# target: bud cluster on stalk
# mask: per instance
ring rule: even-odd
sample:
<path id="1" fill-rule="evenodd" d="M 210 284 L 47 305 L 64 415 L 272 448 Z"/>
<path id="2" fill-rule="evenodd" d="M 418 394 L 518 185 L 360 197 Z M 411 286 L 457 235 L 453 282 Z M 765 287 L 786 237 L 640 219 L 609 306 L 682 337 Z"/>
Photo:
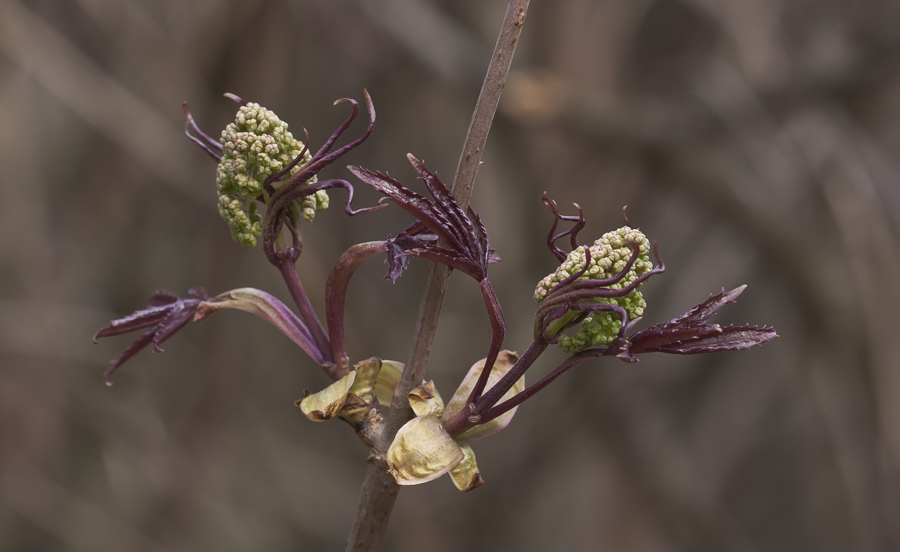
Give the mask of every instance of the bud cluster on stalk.
<path id="1" fill-rule="evenodd" d="M 586 360 L 608 356 L 634 363 L 644 353 L 697 354 L 748 349 L 777 337 L 772 327 L 721 325 L 707 322 L 723 305 L 734 302 L 746 286 L 714 294 L 679 317 L 632 332 L 648 307 L 639 288 L 652 277 L 665 271 L 657 245 L 630 224 L 606 233 L 589 245 L 578 245 L 577 234 L 585 225 L 583 210 L 576 204 L 578 216 L 565 216 L 545 193 L 543 201 L 555 216 L 546 243 L 560 266 L 536 285 L 533 298 L 538 304 L 531 343 L 521 355 L 502 348 L 507 333 L 503 313 L 487 273 L 490 264 L 500 262 L 480 215 L 470 207 L 463 208 L 448 187 L 413 154 L 406 155 L 431 197 L 416 192 L 384 173 L 354 166 L 346 167 L 355 177 L 385 197 L 377 206 L 352 210 L 353 185 L 342 179 L 318 180 L 317 173 L 365 141 L 372 132 L 376 115 L 370 96 L 364 91 L 370 122 L 362 136 L 332 151 L 338 139 L 358 115 L 359 104 L 347 98 L 353 111 L 314 154 L 290 133 L 287 125 L 268 109 L 229 94 L 241 107 L 218 141 L 200 131 L 185 104 L 186 135 L 218 162 L 215 175 L 219 214 L 227 221 L 234 240 L 253 247 L 261 236 L 266 257 L 280 271 L 297 312 L 269 293 L 254 288 L 239 288 L 210 297 L 201 288 L 191 289 L 192 298 L 180 298 L 169 292 L 154 292 L 146 308 L 112 322 L 94 336 L 100 338 L 143 332 L 113 363 L 106 377 L 139 351 L 152 345 L 153 351 L 188 324 L 225 309 L 252 313 L 278 329 L 324 370 L 333 383 L 295 402 L 305 417 L 317 422 L 338 418 L 347 421 L 399 485 L 421 484 L 448 474 L 458 489 L 465 492 L 483 484 L 471 442 L 506 428 L 521 404 L 560 376 Z M 460 356 L 481 357 L 462 378 L 450 400 L 445 403 L 432 380 L 408 390 L 416 383 L 401 363 L 373 357 L 351 365 L 345 345 L 344 313 L 349 283 L 360 265 L 384 253 L 388 279 L 395 283 L 414 257 L 445 265 L 477 281 L 492 331 L 478 346 L 487 346 L 486 353 L 476 354 L 461 346 Z M 344 188 L 349 195 L 343 211 L 349 216 L 371 212 L 394 203 L 415 219 L 394 237 L 353 245 L 338 259 L 325 284 L 326 325 L 321 325 L 295 269 L 304 247 L 299 219 L 310 221 L 330 203 L 326 189 Z M 524 375 L 552 343 L 571 355 L 527 388 Z M 394 435 L 379 435 L 384 426 L 382 408 L 392 406 L 395 412 L 408 406 L 414 414 Z M 567 254 L 555 243 L 566 236 L 572 246 Z M 559 223 L 573 223 L 570 229 L 556 233 Z"/>
<path id="2" fill-rule="evenodd" d="M 634 251 L 628 242 L 638 243 L 638 257 L 623 278 L 616 283 L 609 285 L 607 289 L 622 289 L 654 268 L 649 256 L 651 244 L 644 234 L 636 229 L 626 226 L 605 234 L 590 246 L 590 263 L 585 271 L 585 245 L 571 251 L 557 270 L 540 281 L 535 289 L 534 300 L 540 303 L 557 284 L 582 271 L 579 280 L 610 278 L 624 270 Z M 562 334 L 558 338 L 558 345 L 564 351 L 574 353 L 579 352 L 589 347 L 610 344 L 617 336 L 622 324 L 622 319 L 613 312 L 593 312 L 581 322 L 580 330 L 572 336 Z M 646 303 L 641 292 L 636 289 L 621 297 L 595 298 L 590 301 L 617 305 L 625 309 L 630 321 L 643 316 Z M 578 313 L 572 312 L 559 320 L 561 325 Z"/>
<path id="3" fill-rule="evenodd" d="M 288 127 L 274 112 L 252 101 L 240 106 L 233 122 L 227 125 L 221 134 L 222 155 L 216 170 L 216 181 L 219 213 L 229 225 L 234 239 L 245 246 L 254 247 L 262 231 L 262 224 L 256 201 L 263 193 L 266 180 L 284 170 L 294 159 L 303 154 L 301 159 L 286 174 L 293 175 L 311 160 L 312 156 L 301 141 L 294 138 Z M 330 202 L 326 191 L 321 190 L 299 200 L 299 210 L 303 219 L 312 222 L 316 212 L 326 209 Z M 313 176 L 306 184 L 315 183 L 317 177 Z"/>

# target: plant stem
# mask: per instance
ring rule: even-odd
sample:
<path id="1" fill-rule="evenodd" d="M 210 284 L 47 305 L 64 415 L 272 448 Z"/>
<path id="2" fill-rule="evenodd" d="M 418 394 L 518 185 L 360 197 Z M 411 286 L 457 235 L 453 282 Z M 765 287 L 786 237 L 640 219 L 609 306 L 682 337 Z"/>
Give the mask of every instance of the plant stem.
<path id="1" fill-rule="evenodd" d="M 304 290 L 298 276 L 294 262 L 286 260 L 276 265 L 281 273 L 287 287 L 298 309 L 299 315 L 310 331 L 317 347 L 320 351 L 327 364 L 323 366 L 330 378 L 336 381 L 347 373 L 341 374 L 334 364 L 330 341 L 326 335 Z"/>
<path id="2" fill-rule="evenodd" d="M 513 397 L 503 402 L 492 407 L 483 414 L 480 423 L 485 423 L 492 420 L 517 406 L 534 395 L 568 370 L 589 359 L 604 356 L 606 349 L 591 349 L 572 356 L 559 366 L 539 381 Z"/>
<path id="3" fill-rule="evenodd" d="M 345 371 L 349 369 L 349 362 L 344 343 L 344 307 L 349 281 L 359 267 L 376 255 L 386 250 L 387 242 L 382 241 L 357 244 L 348 249 L 338 260 L 328 278 L 326 285 L 326 320 L 332 344 L 332 349 L 336 370 Z"/>
<path id="4" fill-rule="evenodd" d="M 489 280 L 485 279 L 481 284 L 483 299 L 487 308 L 492 328 L 492 339 L 482 372 L 467 400 L 467 405 L 471 405 L 480 398 L 489 378 L 500 351 L 505 334 L 505 321 L 498 301 Z"/>
<path id="5" fill-rule="evenodd" d="M 548 347 L 548 342 L 544 340 L 536 340 L 531 343 L 525 352 L 507 373 L 478 400 L 476 408 L 479 413 L 486 414 L 522 376 Z M 469 421 L 469 417 L 473 414 L 472 404 L 466 404 L 454 417 L 444 423 L 444 427 L 450 435 L 455 436 L 484 421 L 483 417 L 474 423 Z"/>
<path id="6" fill-rule="evenodd" d="M 468 204 L 486 141 L 512 61 L 530 0 L 510 0 L 466 137 L 464 146 L 460 156 L 452 190 L 454 196 L 464 209 Z M 396 389 L 384 429 L 384 442 L 389 443 L 400 426 L 410 418 L 412 413 L 406 397 L 411 390 L 422 382 L 433 342 L 450 271 L 445 265 L 434 263 L 430 268 L 424 296 L 420 308 L 412 345 L 402 377 Z M 362 490 L 358 512 L 345 548 L 350 552 L 377 551 L 387 525 L 399 488 L 383 467 L 383 462 L 375 461 L 370 464 Z"/>

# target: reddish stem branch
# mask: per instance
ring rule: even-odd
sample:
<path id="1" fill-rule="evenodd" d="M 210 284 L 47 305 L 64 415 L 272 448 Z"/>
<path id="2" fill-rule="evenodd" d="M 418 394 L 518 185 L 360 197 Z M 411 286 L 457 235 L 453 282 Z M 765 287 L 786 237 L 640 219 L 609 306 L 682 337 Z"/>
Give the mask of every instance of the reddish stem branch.
<path id="1" fill-rule="evenodd" d="M 484 279 L 481 284 L 483 299 L 488 312 L 492 330 L 492 337 L 490 347 L 481 373 L 470 395 L 467 400 L 467 404 L 471 406 L 481 397 L 499 354 L 505 334 L 505 321 L 498 300 L 488 279 Z M 473 412 L 474 415 L 480 412 Z"/>
<path id="2" fill-rule="evenodd" d="M 506 374 L 482 396 L 478 399 L 476 408 L 478 412 L 485 413 L 491 409 L 502 397 L 522 376 L 545 350 L 549 344 L 544 340 L 536 340 L 531 343 L 526 351 Z M 476 422 L 469 421 L 469 417 L 473 415 L 472 404 L 466 404 L 461 411 L 443 424 L 449 434 L 455 436 L 485 420 L 483 416 Z"/>
<path id="3" fill-rule="evenodd" d="M 590 349 L 578 354 L 572 356 L 551 372 L 539 381 L 513 397 L 490 408 L 482 415 L 480 423 L 486 423 L 514 408 L 526 400 L 534 395 L 568 370 L 589 359 L 604 356 L 606 349 Z"/>
<path id="4" fill-rule="evenodd" d="M 382 241 L 357 244 L 351 247 L 340 257 L 329 276 L 326 285 L 326 320 L 332 343 L 332 351 L 337 370 L 344 371 L 349 370 L 349 360 L 345 350 L 344 337 L 344 305 L 349 282 L 354 273 L 361 265 L 386 249 L 387 242 Z"/>
<path id="5" fill-rule="evenodd" d="M 336 381 L 345 375 L 334 365 L 330 342 L 303 288 L 296 271 L 296 266 L 293 262 L 286 260 L 276 264 L 297 307 L 301 319 L 310 331 L 316 346 L 320 351 L 326 362 L 323 366 L 330 378 Z"/>

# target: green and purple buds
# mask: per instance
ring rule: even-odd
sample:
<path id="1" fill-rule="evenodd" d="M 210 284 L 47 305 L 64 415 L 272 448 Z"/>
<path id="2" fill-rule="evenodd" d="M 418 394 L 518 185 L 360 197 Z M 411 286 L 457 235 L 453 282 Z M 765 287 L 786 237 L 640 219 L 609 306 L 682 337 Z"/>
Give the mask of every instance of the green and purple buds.
<path id="1" fill-rule="evenodd" d="M 317 172 L 366 140 L 373 129 L 375 113 L 369 94 L 364 92 L 371 123 L 362 136 L 335 151 L 331 151 L 337 140 L 359 113 L 357 101 L 344 98 L 334 103 L 350 102 L 353 112 L 315 154 L 311 154 L 306 144 L 294 138 L 287 125 L 273 112 L 253 102 L 246 102 L 234 94 L 224 94 L 240 105 L 234 121 L 222 131 L 219 142 L 206 134 L 198 127 L 185 101 L 183 111 L 186 119 L 185 134 L 217 161 L 216 182 L 220 215 L 228 224 L 234 239 L 248 247 L 254 246 L 260 236 L 264 236 L 267 256 L 275 258 L 274 243 L 287 217 L 296 235 L 299 218 L 312 222 L 316 213 L 329 207 L 329 198 L 325 190 L 338 187 L 347 189 L 350 195 L 344 210 L 351 215 L 376 210 L 382 206 L 354 211 L 349 207 L 354 189 L 344 180 L 317 181 Z M 258 212 L 257 202 L 264 203 L 269 211 L 264 215 Z"/>
<path id="2" fill-rule="evenodd" d="M 607 280 L 623 271 L 624 275 L 616 282 L 603 287 L 610 290 L 619 290 L 627 287 L 654 268 L 649 258 L 650 244 L 644 234 L 636 229 L 626 226 L 605 234 L 591 245 L 587 256 L 583 245 L 569 253 L 557 270 L 540 281 L 535 289 L 534 300 L 541 303 L 555 286 L 579 273 L 575 280 Z M 568 352 L 579 352 L 589 347 L 609 344 L 617 337 L 622 324 L 621 317 L 614 311 L 589 313 L 582 322 L 580 330 L 572 336 L 561 335 L 557 337 L 560 348 Z M 642 316 L 646 304 L 640 291 L 635 289 L 620 297 L 597 297 L 590 301 L 620 306 L 625 310 L 630 321 Z M 560 329 L 580 313 L 574 310 L 557 319 L 551 331 Z M 637 248 L 637 257 L 626 272 L 625 270 L 635 252 L 634 243 Z"/>
<path id="3" fill-rule="evenodd" d="M 234 239 L 246 246 L 253 247 L 262 232 L 262 220 L 256 209 L 256 199 L 263 195 L 268 179 L 274 175 L 278 175 L 296 159 L 301 158 L 281 177 L 295 174 L 313 158 L 302 142 L 294 138 L 285 122 L 281 121 L 275 113 L 253 102 L 244 103 L 240 106 L 235 118 L 221 133 L 221 157 L 216 172 L 216 184 L 219 197 L 218 206 L 220 214 L 228 223 Z M 329 201 L 327 193 L 322 189 L 299 200 L 300 215 L 307 221 L 312 221 L 316 211 L 327 209 Z M 306 184 L 312 184 L 317 181 L 314 175 Z M 279 182 L 274 182 L 273 187 L 277 189 Z"/>

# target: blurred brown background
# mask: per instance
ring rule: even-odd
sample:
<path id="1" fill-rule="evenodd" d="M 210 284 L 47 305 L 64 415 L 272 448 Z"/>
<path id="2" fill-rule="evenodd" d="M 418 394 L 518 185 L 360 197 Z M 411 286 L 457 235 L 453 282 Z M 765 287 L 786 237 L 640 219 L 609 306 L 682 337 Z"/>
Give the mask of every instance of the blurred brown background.
<path id="1" fill-rule="evenodd" d="M 463 496 L 445 479 L 401 492 L 384 551 L 888 551 L 900 549 L 900 264 L 897 242 L 900 230 L 900 2 L 887 0 L 534 0 L 472 199 L 504 261 L 491 270 L 509 324 L 506 347 L 523 351 L 531 337 L 533 285 L 557 265 L 543 243 L 551 218 L 539 200 L 544 189 L 563 206 L 579 201 L 590 220 L 583 241 L 622 225 L 621 207 L 659 245 L 670 270 L 644 287 L 649 322 L 671 318 L 720 289 L 750 284 L 740 302 L 721 313 L 718 322 L 774 324 L 781 338 L 751 352 L 690 357 L 654 356 L 632 366 L 608 359 L 582 365 L 525 405 L 509 429 L 475 446 L 486 485 Z M 355 513 L 367 453 L 346 425 L 309 423 L 291 402 L 327 383 L 320 371 L 284 337 L 249 315 L 230 311 L 185 330 L 169 342 L 163 355 L 140 354 L 103 387 L 101 373 L 129 339 L 90 344 L 91 334 L 109 320 L 142 307 L 153 290 L 205 285 L 212 293 L 252 285 L 287 298 L 280 279 L 261 254 L 232 242 L 214 207 L 213 162 L 182 136 L 181 101 L 188 100 L 201 127 L 215 136 L 236 110 L 221 94 L 227 90 L 269 106 L 317 147 L 348 113 L 331 101 L 370 90 L 379 115 L 373 137 L 323 176 L 351 178 L 343 163 L 381 169 L 418 188 L 403 155 L 412 151 L 450 181 L 505 5 L 501 0 L 0 0 L 0 551 L 221 551 L 340 550 Z M 426 269 L 416 261 L 396 286 L 384 281 L 379 262 L 361 270 L 350 289 L 350 356 L 405 359 Z M 474 283 L 454 275 L 429 370 L 445 398 L 489 344 L 488 324 Z M 334 207 L 306 226 L 301 275 L 320 314 L 325 276 L 339 253 L 352 244 L 395 234 L 411 220 L 397 207 L 351 220 Z M 532 382 L 564 357 L 553 350 L 533 369 Z M 372 204 L 377 195 L 361 188 L 357 206 Z"/>

